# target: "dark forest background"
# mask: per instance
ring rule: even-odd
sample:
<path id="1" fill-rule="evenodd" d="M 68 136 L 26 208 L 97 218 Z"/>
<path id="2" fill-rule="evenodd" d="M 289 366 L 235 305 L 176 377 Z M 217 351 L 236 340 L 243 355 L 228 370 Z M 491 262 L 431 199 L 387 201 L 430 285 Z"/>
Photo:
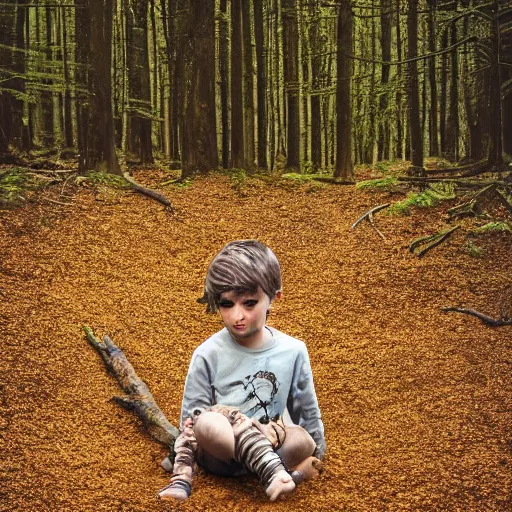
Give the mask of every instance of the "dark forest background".
<path id="1" fill-rule="evenodd" d="M 76 157 L 80 174 L 95 169 L 121 174 L 120 163 L 130 160 L 150 165 L 157 156 L 182 170 L 182 176 L 217 168 L 269 169 L 295 169 L 304 172 L 332 172 L 337 177 L 352 180 L 354 165 L 396 159 L 411 160 L 413 168 L 423 168 L 425 157 L 437 157 L 456 162 L 484 162 L 489 170 L 502 168 L 512 150 L 512 7 L 507 0 L 356 0 L 37 0 L 2 0 L 0 4 L 0 160 L 6 162 L 18 155 L 50 148 Z"/>

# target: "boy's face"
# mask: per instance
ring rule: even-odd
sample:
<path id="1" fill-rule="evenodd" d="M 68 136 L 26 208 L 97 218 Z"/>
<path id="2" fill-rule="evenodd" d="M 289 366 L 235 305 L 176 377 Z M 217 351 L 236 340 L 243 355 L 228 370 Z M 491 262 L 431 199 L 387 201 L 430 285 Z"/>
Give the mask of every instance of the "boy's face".
<path id="1" fill-rule="evenodd" d="M 272 301 L 260 287 L 256 292 L 244 292 L 228 291 L 221 294 L 218 307 L 221 316 L 224 324 L 236 341 L 242 345 L 251 348 L 259 347 L 265 343 L 265 332 L 266 314 Z"/>

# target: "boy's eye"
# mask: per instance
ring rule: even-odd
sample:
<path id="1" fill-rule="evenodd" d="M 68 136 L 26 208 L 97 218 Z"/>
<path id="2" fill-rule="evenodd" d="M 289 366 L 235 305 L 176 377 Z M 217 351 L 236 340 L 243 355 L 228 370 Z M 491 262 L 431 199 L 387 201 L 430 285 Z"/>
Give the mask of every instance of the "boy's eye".
<path id="1" fill-rule="evenodd" d="M 224 308 L 229 308 L 233 306 L 233 302 L 231 301 L 225 300 L 221 300 L 219 303 L 219 307 Z"/>
<path id="2" fill-rule="evenodd" d="M 254 307 L 258 302 L 259 301 L 252 299 L 254 300 L 248 300 L 244 302 L 244 305 L 247 307 Z"/>

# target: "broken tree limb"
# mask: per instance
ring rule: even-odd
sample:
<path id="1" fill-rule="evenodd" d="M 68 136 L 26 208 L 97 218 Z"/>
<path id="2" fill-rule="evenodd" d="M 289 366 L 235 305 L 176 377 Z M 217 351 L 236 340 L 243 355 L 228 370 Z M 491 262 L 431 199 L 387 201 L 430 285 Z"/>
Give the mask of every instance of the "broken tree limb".
<path id="1" fill-rule="evenodd" d="M 352 224 L 351 229 L 353 229 L 361 222 L 366 218 L 383 209 L 389 207 L 390 203 L 385 203 L 387 204 L 380 205 L 373 208 L 368 211 L 355 221 L 353 225 Z"/>
<path id="2" fill-rule="evenodd" d="M 420 184 L 429 183 L 443 183 L 441 182 L 451 183 L 455 184 L 461 187 L 472 188 L 480 188 L 489 185 L 494 185 L 503 187 L 506 185 L 504 181 L 494 180 L 470 180 L 462 178 L 442 178 L 420 177 L 416 177 L 398 176 L 397 181 L 401 182 L 416 183 Z"/>
<path id="3" fill-rule="evenodd" d="M 512 325 L 512 320 L 495 319 L 477 311 L 473 309 L 469 308 L 445 307 L 440 310 L 446 313 L 447 312 L 456 312 L 473 316 L 479 319 L 488 326 L 495 327 L 503 326 L 508 325 Z"/>
<path id="4" fill-rule="evenodd" d="M 427 252 L 439 245 L 444 241 L 456 230 L 461 226 L 457 225 L 449 229 L 432 235 L 419 238 L 413 241 L 409 247 L 409 251 L 414 254 L 419 258 L 423 257 Z M 420 246 L 426 246 L 417 252 L 414 251 Z"/>
<path id="5" fill-rule="evenodd" d="M 151 198 L 164 205 L 171 213 L 175 211 L 170 201 L 162 194 L 152 189 L 144 187 L 137 183 L 129 174 L 125 172 L 123 176 L 128 183 L 133 187 L 135 191 L 139 192 L 141 194 Z"/>
<path id="6" fill-rule="evenodd" d="M 96 338 L 91 328 L 84 325 L 83 327 L 89 342 L 102 357 L 108 369 L 116 378 L 120 386 L 127 395 L 113 398 L 116 403 L 124 408 L 135 412 L 141 419 L 146 430 L 150 436 L 168 448 L 172 454 L 175 439 L 179 434 L 179 430 L 169 422 L 164 414 L 158 406 L 148 387 L 137 375 L 134 369 L 120 348 L 116 346 L 108 336 L 104 336 L 102 341 Z"/>
<path id="7" fill-rule="evenodd" d="M 390 203 L 387 203 L 382 205 L 377 206 L 371 209 L 364 214 L 358 219 L 354 223 L 351 227 L 353 230 L 361 222 L 365 219 L 370 223 L 373 228 L 382 239 L 385 240 L 385 237 L 376 226 L 373 218 L 373 214 L 385 208 L 389 207 Z"/>

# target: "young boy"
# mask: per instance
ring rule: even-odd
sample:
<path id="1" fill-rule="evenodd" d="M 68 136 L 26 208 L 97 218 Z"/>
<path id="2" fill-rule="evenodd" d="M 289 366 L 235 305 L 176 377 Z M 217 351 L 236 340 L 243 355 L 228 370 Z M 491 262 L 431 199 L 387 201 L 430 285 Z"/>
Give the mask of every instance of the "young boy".
<path id="1" fill-rule="evenodd" d="M 252 472 L 258 475 L 272 501 L 282 494 L 293 491 L 295 484 L 316 474 L 314 466 L 325 453 L 324 429 L 315 392 L 308 353 L 304 343 L 266 325 L 270 304 L 281 295 L 281 273 L 277 258 L 267 246 L 255 240 L 242 240 L 228 243 L 211 262 L 207 272 L 203 302 L 207 303 L 207 311 L 219 312 L 225 327 L 201 344 L 193 354 L 185 384 L 181 417 L 182 432 L 175 444 L 176 458 L 171 483 L 158 494 L 161 499 L 187 499 L 190 493 L 195 461 L 207 471 L 222 476 L 236 476 Z M 286 426 L 279 420 L 286 412 L 295 426 Z"/>

